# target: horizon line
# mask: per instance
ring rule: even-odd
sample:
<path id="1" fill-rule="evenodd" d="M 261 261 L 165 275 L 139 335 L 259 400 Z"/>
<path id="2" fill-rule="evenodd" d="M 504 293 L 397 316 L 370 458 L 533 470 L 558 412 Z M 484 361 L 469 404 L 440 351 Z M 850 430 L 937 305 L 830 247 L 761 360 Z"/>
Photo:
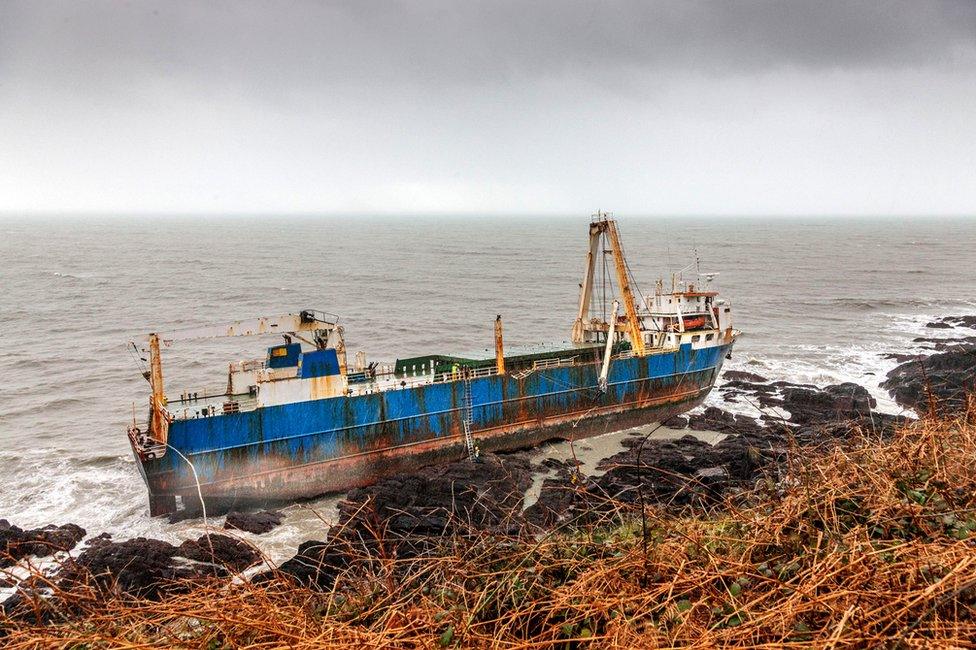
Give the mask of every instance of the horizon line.
<path id="1" fill-rule="evenodd" d="M 292 211 L 275 212 L 271 211 L 202 211 L 198 210 L 176 211 L 76 210 L 0 210 L 0 219 L 17 218 L 119 218 L 188 218 L 199 217 L 222 218 L 380 218 L 384 217 L 405 218 L 444 217 L 467 218 L 581 218 L 593 216 L 598 212 L 536 211 L 459 211 L 441 210 L 419 211 Z M 829 219 L 862 218 L 873 219 L 920 218 L 959 218 L 976 217 L 976 210 L 969 212 L 935 213 L 827 213 L 821 212 L 799 213 L 730 213 L 716 213 L 694 212 L 670 213 L 629 212 L 608 210 L 610 217 L 666 219 L 675 218 L 760 218 L 767 219 L 820 218 Z"/>

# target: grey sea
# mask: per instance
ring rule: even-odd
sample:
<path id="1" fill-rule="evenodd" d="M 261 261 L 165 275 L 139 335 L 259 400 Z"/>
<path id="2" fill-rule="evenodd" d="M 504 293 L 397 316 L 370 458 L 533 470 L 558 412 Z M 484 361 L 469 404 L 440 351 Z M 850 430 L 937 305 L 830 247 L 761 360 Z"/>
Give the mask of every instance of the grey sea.
<path id="1" fill-rule="evenodd" d="M 127 349 L 127 342 L 148 331 L 314 308 L 341 315 L 350 354 L 363 349 L 371 360 L 491 347 L 495 314 L 503 315 L 507 342 L 514 345 L 568 339 L 586 250 L 588 216 L 573 217 L 219 217 L 7 218 L 0 221 L 0 465 L 3 469 L 0 516 L 23 527 L 76 522 L 95 535 L 105 530 L 117 538 L 144 535 L 177 540 L 200 532 L 202 521 L 172 523 L 149 518 L 145 491 L 126 441 L 125 426 L 146 409 L 147 389 L 138 358 Z M 894 363 L 885 353 L 912 351 L 915 336 L 938 334 L 924 325 L 935 316 L 976 313 L 976 220 L 957 218 L 640 218 L 617 215 L 629 262 L 642 290 L 652 291 L 655 281 L 692 264 L 698 254 L 702 271 L 717 272 L 714 284 L 733 303 L 735 324 L 745 332 L 726 368 L 750 370 L 770 378 L 819 384 L 854 381 L 870 389 L 885 411 L 899 410 L 877 386 Z M 264 340 L 240 339 L 187 344 L 164 351 L 167 392 L 222 386 L 229 361 L 263 356 Z M 281 557 L 321 529 L 336 500 L 328 497 L 289 508 L 285 525 L 254 541 Z"/>

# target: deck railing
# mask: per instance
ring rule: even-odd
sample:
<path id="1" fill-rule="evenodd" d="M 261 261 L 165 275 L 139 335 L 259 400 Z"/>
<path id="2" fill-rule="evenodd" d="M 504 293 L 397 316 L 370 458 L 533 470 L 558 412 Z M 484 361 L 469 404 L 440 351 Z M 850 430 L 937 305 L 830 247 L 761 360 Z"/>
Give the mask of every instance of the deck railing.
<path id="1" fill-rule="evenodd" d="M 473 369 L 462 367 L 448 372 L 421 374 L 396 374 L 389 365 L 390 370 L 368 376 L 366 372 L 351 372 L 346 377 L 357 380 L 347 384 L 347 394 L 353 396 L 436 383 L 445 383 L 462 380 L 466 377 L 474 379 L 498 375 L 497 366 L 491 365 Z M 171 401 L 167 406 L 167 412 L 175 421 L 243 412 L 255 409 L 258 405 L 256 395 L 232 395 L 216 390 L 202 393 L 184 393 L 179 400 Z M 554 357 L 536 360 L 531 365 L 511 373 L 512 378 L 521 379 L 536 371 L 576 365 L 579 360 L 579 355 L 565 357 Z M 264 366 L 264 361 L 246 362 L 257 370 Z M 615 356 L 614 358 L 628 358 L 633 354 L 628 351 Z"/>
<path id="2" fill-rule="evenodd" d="M 257 406 L 257 396 L 248 394 L 234 395 L 213 391 L 212 393 L 196 394 L 188 394 L 185 398 L 168 402 L 166 411 L 174 420 L 184 420 L 254 410 Z"/>

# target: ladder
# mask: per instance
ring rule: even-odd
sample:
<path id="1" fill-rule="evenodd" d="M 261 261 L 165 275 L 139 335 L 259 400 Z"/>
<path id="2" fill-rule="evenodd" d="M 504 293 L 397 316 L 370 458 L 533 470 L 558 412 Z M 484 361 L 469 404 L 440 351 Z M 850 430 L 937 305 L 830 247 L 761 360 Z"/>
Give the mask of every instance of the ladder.
<path id="1" fill-rule="evenodd" d="M 463 426 L 465 438 L 465 442 L 469 459 L 474 460 L 478 458 L 477 451 L 475 447 L 472 433 L 473 419 L 473 405 L 471 381 L 471 374 L 469 369 L 465 368 L 463 371 L 463 393 L 462 397 L 463 401 Z"/>

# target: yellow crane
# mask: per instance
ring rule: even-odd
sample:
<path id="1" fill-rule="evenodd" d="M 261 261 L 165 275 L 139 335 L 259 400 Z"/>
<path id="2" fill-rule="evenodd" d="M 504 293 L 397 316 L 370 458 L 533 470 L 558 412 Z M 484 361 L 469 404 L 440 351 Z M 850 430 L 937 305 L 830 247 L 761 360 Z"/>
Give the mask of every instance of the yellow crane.
<path id="1" fill-rule="evenodd" d="M 603 331 L 610 335 L 610 324 L 596 318 L 588 319 L 596 269 L 596 263 L 600 250 L 600 243 L 605 236 L 608 241 L 609 251 L 613 257 L 616 278 L 621 301 L 624 307 L 633 353 L 638 356 L 645 355 L 645 346 L 643 336 L 643 324 L 638 312 L 638 308 L 631 284 L 616 222 L 604 212 L 598 212 L 590 223 L 589 234 L 590 244 L 587 256 L 583 282 L 581 287 L 577 318 L 574 323 L 572 333 L 572 342 L 579 344 L 587 341 L 587 333 Z"/>

